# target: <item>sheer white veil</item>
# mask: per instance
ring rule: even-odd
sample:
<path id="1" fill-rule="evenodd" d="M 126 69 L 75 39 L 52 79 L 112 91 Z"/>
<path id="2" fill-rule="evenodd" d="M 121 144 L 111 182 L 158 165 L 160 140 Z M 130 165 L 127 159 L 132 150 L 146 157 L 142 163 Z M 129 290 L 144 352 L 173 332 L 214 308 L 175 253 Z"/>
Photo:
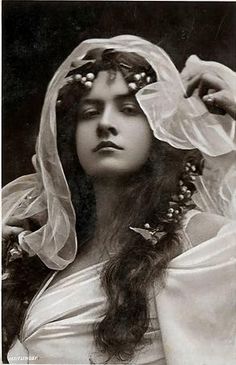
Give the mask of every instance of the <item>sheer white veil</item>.
<path id="1" fill-rule="evenodd" d="M 41 228 L 25 236 L 24 248 L 30 252 L 36 253 L 49 268 L 57 270 L 63 269 L 74 260 L 77 252 L 77 239 L 75 229 L 75 215 L 71 200 L 70 192 L 59 157 L 57 148 L 56 125 L 56 102 L 59 90 L 65 83 L 65 77 L 72 68 L 72 62 L 76 61 L 78 66 L 84 64 L 83 58 L 89 50 L 96 48 L 110 48 L 126 52 L 135 52 L 146 59 L 157 74 L 158 82 L 149 85 L 139 91 L 136 95 L 138 102 L 146 115 L 156 138 L 167 142 L 176 148 L 185 149 L 199 148 L 203 153 L 212 158 L 230 153 L 235 150 L 235 124 L 232 124 L 229 116 L 217 116 L 210 114 L 200 100 L 194 96 L 189 99 L 184 98 L 184 87 L 181 76 L 168 56 L 161 48 L 139 37 L 128 35 L 123 35 L 108 39 L 92 39 L 84 41 L 73 51 L 56 72 L 48 87 L 42 111 L 39 133 L 36 148 L 36 153 L 33 159 L 35 170 L 34 174 L 23 176 L 8 184 L 3 190 L 3 217 L 6 222 L 11 215 L 21 220 L 37 215 L 41 221 Z M 198 181 L 198 192 L 196 196 L 196 202 L 199 208 L 223 214 L 230 209 L 230 216 L 236 215 L 235 192 L 235 171 L 231 165 L 227 167 L 227 174 L 224 172 L 224 181 L 219 184 L 222 197 L 222 203 L 216 205 L 214 196 L 209 179 Z M 203 67 L 212 67 L 221 73 L 232 89 L 236 90 L 235 73 L 220 64 L 206 63 L 192 56 L 188 61 L 183 74 L 185 77 Z M 219 179 L 223 179 L 222 172 Z"/>

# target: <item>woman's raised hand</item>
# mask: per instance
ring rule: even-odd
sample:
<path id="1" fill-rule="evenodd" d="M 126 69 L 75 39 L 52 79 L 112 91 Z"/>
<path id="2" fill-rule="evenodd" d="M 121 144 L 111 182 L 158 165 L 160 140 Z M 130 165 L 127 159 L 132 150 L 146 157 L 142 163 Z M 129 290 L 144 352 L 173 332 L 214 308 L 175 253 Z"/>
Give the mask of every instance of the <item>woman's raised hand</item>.
<path id="1" fill-rule="evenodd" d="M 210 112 L 216 114 L 223 114 L 227 113 L 234 119 L 236 119 L 236 97 L 226 82 L 217 75 L 212 72 L 205 72 L 207 73 L 202 73 L 183 80 L 186 88 L 186 93 L 185 97 L 191 97 L 195 90 L 198 89 L 198 94 Z"/>
<path id="2" fill-rule="evenodd" d="M 2 247 L 3 265 L 4 271 L 9 263 L 14 260 L 22 257 L 22 252 L 25 251 L 31 256 L 36 255 L 33 251 L 29 249 L 28 245 L 25 243 L 24 236 L 32 232 L 29 229 L 29 223 L 25 220 L 19 220 L 13 217 L 11 217 L 2 227 Z M 3 278 L 4 281 L 10 275 L 6 274 Z"/>

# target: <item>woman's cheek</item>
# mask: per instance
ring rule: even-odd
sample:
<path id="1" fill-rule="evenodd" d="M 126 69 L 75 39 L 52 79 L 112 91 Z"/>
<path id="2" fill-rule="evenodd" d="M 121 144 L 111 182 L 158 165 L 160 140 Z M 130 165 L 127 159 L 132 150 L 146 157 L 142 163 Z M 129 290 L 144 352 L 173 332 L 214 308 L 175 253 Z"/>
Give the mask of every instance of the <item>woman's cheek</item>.
<path id="1" fill-rule="evenodd" d="M 89 168 L 93 162 L 94 158 L 92 150 L 96 147 L 97 141 L 96 143 L 95 132 L 92 123 L 84 122 L 80 122 L 77 127 L 76 134 L 76 145 L 77 155 L 81 165 L 86 172 L 88 166 Z"/>
<path id="2" fill-rule="evenodd" d="M 87 144 L 88 134 L 89 132 L 86 130 L 88 129 L 85 123 L 81 122 L 80 122 L 77 127 L 76 132 L 76 147 L 78 158 L 83 157 L 83 150 L 85 153 L 84 148 L 85 148 Z"/>

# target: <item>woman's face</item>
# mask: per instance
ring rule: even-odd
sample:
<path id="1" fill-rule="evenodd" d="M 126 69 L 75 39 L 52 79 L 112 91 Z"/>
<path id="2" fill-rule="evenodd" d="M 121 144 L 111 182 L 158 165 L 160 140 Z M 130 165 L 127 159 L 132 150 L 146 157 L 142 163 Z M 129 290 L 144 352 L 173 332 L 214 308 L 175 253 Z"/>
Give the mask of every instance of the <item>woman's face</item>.
<path id="1" fill-rule="evenodd" d="M 114 79 L 107 71 L 101 71 L 97 76 L 88 95 L 82 98 L 79 105 L 78 123 L 76 131 L 76 145 L 78 157 L 81 165 L 88 175 L 96 177 L 121 177 L 132 173 L 140 169 L 147 159 L 150 151 L 153 136 L 146 118 L 139 106 L 134 96 L 129 94 L 129 89 L 121 73 L 117 72 Z"/>

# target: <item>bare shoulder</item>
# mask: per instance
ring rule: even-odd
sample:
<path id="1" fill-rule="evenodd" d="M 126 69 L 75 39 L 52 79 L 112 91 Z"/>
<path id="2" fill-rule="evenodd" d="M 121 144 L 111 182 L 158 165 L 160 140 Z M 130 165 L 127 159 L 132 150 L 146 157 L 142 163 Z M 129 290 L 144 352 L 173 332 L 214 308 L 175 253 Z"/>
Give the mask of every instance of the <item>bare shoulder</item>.
<path id="1" fill-rule="evenodd" d="M 214 214 L 204 213 L 203 212 L 193 216 L 190 220 L 186 228 L 185 232 L 188 238 L 192 245 L 193 246 L 195 246 L 216 236 L 219 231 L 228 221 L 225 217 L 218 215 Z"/>

